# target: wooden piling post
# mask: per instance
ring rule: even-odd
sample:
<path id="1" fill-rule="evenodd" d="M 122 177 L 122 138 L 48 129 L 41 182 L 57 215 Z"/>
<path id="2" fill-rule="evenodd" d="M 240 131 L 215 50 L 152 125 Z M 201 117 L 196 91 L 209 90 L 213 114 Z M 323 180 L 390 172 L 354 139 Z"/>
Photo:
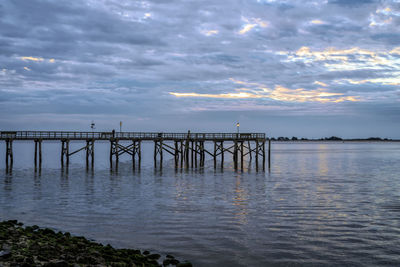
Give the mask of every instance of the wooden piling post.
<path id="1" fill-rule="evenodd" d="M 118 170 L 119 162 L 119 149 L 118 145 L 119 141 L 117 138 L 114 143 L 115 149 L 116 166 L 116 170 Z"/>
<path id="2" fill-rule="evenodd" d="M 89 147 L 90 143 L 89 145 L 89 140 L 86 140 L 86 167 L 88 170 L 89 166 L 89 153 L 90 153 L 89 149 L 90 149 Z"/>
<path id="3" fill-rule="evenodd" d="M 66 143 L 66 149 L 65 153 L 66 151 L 65 155 L 67 158 L 67 168 L 69 165 L 69 140 L 67 140 Z"/>
<path id="4" fill-rule="evenodd" d="M 193 163 L 194 157 L 194 143 L 195 142 L 191 141 L 191 168 L 195 167 L 194 166 L 194 161 Z"/>
<path id="5" fill-rule="evenodd" d="M 263 163 L 263 170 L 265 170 L 265 141 L 263 141 L 262 148 Z"/>
<path id="6" fill-rule="evenodd" d="M 224 150 L 223 141 L 221 141 L 221 168 L 223 168 L 224 160 Z"/>
<path id="7" fill-rule="evenodd" d="M 249 155 L 249 158 L 252 159 L 252 157 L 251 144 L 249 140 L 248 142 L 248 149 L 249 153 L 248 151 Z"/>
<path id="8" fill-rule="evenodd" d="M 61 153 L 60 159 L 62 169 L 64 166 L 64 145 L 65 141 L 63 140 L 61 140 L 61 146 L 62 144 Z"/>
<path id="9" fill-rule="evenodd" d="M 234 169 L 236 170 L 238 167 L 238 149 L 237 149 L 238 147 L 236 139 L 234 142 L 234 152 L 233 156 L 234 162 Z"/>
<path id="10" fill-rule="evenodd" d="M 271 140 L 269 137 L 268 142 L 268 167 L 270 170 L 271 166 Z"/>
<path id="11" fill-rule="evenodd" d="M 94 139 L 92 139 L 91 146 L 91 167 L 93 170 L 94 166 L 94 141 L 95 143 Z"/>
<path id="12" fill-rule="evenodd" d="M 65 140 L 61 140 L 61 144 L 62 146 L 61 151 L 61 155 L 60 157 L 62 158 L 60 158 L 61 164 L 62 169 L 64 166 L 64 161 L 65 145 Z"/>
<path id="13" fill-rule="evenodd" d="M 199 167 L 198 166 L 197 162 L 198 154 L 198 143 L 199 142 L 195 141 L 195 168 Z"/>
<path id="14" fill-rule="evenodd" d="M 132 140 L 132 168 L 135 169 L 135 162 L 136 146 L 136 141 Z"/>
<path id="15" fill-rule="evenodd" d="M 110 156 L 109 154 L 110 167 L 112 170 L 113 162 L 112 164 L 113 158 L 113 148 L 114 150 L 113 145 L 114 145 L 113 141 L 114 143 L 113 139 L 110 139 Z"/>
<path id="16" fill-rule="evenodd" d="M 37 158 L 38 146 L 38 142 L 36 138 L 34 141 L 35 145 L 34 158 L 34 167 L 36 173 L 37 170 Z"/>
<path id="17" fill-rule="evenodd" d="M 174 141 L 174 145 L 175 149 L 174 152 L 174 156 L 175 168 L 178 168 L 179 156 L 179 146 L 177 141 Z"/>
<path id="18" fill-rule="evenodd" d="M 217 144 L 215 140 L 214 141 L 214 152 L 213 156 L 214 162 L 214 169 L 216 169 L 216 165 L 217 161 L 216 163 L 217 158 L 216 160 L 217 154 Z"/>
<path id="19" fill-rule="evenodd" d="M 13 144 L 13 140 L 11 138 L 10 143 L 10 167 L 12 170 L 13 162 L 13 146 L 12 148 Z"/>
<path id="20" fill-rule="evenodd" d="M 189 140 L 187 139 L 185 143 L 185 167 L 188 168 L 189 168 Z"/>
<path id="21" fill-rule="evenodd" d="M 42 140 L 39 140 L 39 170 L 41 169 L 42 163 Z"/>
<path id="22" fill-rule="evenodd" d="M 183 168 L 184 155 L 183 140 L 181 140 L 180 143 L 180 149 L 181 157 L 180 161 L 181 165 L 181 168 Z"/>
<path id="23" fill-rule="evenodd" d="M 255 159 L 256 167 L 256 171 L 258 171 L 258 168 L 259 164 L 258 166 L 259 151 L 259 143 L 257 139 L 256 141 L 256 148 Z"/>
<path id="24" fill-rule="evenodd" d="M 140 171 L 141 163 L 141 141 L 138 141 L 138 168 Z"/>
<path id="25" fill-rule="evenodd" d="M 201 167 L 204 167 L 205 159 L 204 143 L 204 141 L 201 141 Z"/>
<path id="26" fill-rule="evenodd" d="M 243 167 L 244 157 L 244 144 L 242 140 L 241 142 L 241 149 L 240 147 L 241 155 L 241 167 L 242 171 L 243 169 L 244 165 Z"/>
<path id="27" fill-rule="evenodd" d="M 160 143 L 159 147 L 160 159 L 160 169 L 162 169 L 163 161 L 163 140 L 161 140 Z"/>
<path id="28" fill-rule="evenodd" d="M 6 172 L 11 171 L 13 166 L 13 153 L 12 144 L 13 140 L 11 139 L 6 139 Z"/>
<path id="29" fill-rule="evenodd" d="M 156 140 L 154 140 L 154 156 L 153 154 L 154 162 L 154 168 L 157 168 L 157 147 L 158 141 Z"/>
<path id="30" fill-rule="evenodd" d="M 9 146 L 9 142 L 8 140 L 4 141 L 6 142 L 6 153 L 5 157 L 6 155 L 5 159 L 6 167 L 6 172 L 8 172 L 9 164 L 9 158 L 8 154 Z"/>

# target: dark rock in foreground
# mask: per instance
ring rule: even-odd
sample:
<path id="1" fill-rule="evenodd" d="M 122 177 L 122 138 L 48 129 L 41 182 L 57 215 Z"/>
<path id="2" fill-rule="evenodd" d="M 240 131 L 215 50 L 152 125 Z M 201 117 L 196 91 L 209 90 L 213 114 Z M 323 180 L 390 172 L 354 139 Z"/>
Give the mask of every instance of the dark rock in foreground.
<path id="1" fill-rule="evenodd" d="M 83 237 L 79 237 L 73 236 L 69 233 L 55 232 L 50 229 L 42 229 L 35 225 L 24 227 L 15 220 L 6 221 L 0 222 L 0 266 L 37 266 L 56 267 L 101 266 L 161 266 L 157 261 L 162 257 L 158 254 L 150 254 L 150 252 L 143 253 L 139 250 L 127 249 L 116 249 L 109 245 L 104 245 L 90 241 Z M 192 266 L 189 262 L 180 262 L 169 255 L 163 261 L 164 266 L 172 265 L 185 266 Z"/>

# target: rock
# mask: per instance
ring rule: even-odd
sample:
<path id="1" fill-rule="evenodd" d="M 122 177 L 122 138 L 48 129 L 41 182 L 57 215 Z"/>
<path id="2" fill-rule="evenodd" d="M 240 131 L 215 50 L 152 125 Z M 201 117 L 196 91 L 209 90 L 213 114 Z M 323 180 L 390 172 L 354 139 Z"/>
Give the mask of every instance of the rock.
<path id="1" fill-rule="evenodd" d="M 178 267 L 192 267 L 193 265 L 189 262 L 183 262 L 176 265 Z"/>
<path id="2" fill-rule="evenodd" d="M 46 267 L 68 267 L 69 265 L 66 261 L 60 260 L 56 261 L 55 261 L 47 263 L 42 266 Z"/>
<path id="3" fill-rule="evenodd" d="M 148 259 L 157 260 L 162 256 L 158 254 L 151 254 L 146 256 Z"/>
<path id="4" fill-rule="evenodd" d="M 73 236 L 69 233 L 56 232 L 48 228 L 40 228 L 37 225 L 24 227 L 14 219 L 13 221 L 0 222 L 0 266 L 17 266 L 21 267 L 38 266 L 56 267 L 89 266 L 160 266 L 158 261 L 161 256 L 157 253 L 152 254 L 148 251 L 143 251 L 132 249 L 118 249 L 114 248 L 109 244 L 105 246 L 101 244 L 90 241 L 84 237 L 77 237 Z M 169 254 L 163 262 L 163 266 L 172 265 L 176 265 L 181 263 Z M 185 262 L 183 267 L 193 266 Z"/>
<path id="5" fill-rule="evenodd" d="M 11 255 L 11 250 L 5 249 L 3 250 L 1 250 L 0 253 L 0 258 L 5 259 L 9 258 Z"/>
<path id="6" fill-rule="evenodd" d="M 55 235 L 56 233 L 52 230 L 48 228 L 46 228 L 42 230 L 42 234 L 45 235 Z"/>
<path id="7" fill-rule="evenodd" d="M 169 259 L 170 264 L 172 265 L 176 265 L 180 263 L 180 261 L 176 259 Z"/>

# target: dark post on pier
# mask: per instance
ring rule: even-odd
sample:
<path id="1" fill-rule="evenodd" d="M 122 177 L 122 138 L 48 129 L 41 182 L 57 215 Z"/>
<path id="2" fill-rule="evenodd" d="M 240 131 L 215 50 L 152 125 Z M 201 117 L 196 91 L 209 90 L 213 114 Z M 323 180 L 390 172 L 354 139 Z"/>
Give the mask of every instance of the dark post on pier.
<path id="1" fill-rule="evenodd" d="M 41 169 L 42 161 L 42 141 L 61 141 L 61 168 L 68 167 L 71 156 L 83 150 L 86 150 L 86 168 L 94 168 L 94 145 L 96 141 L 108 141 L 110 145 L 110 152 L 109 157 L 111 170 L 115 161 L 115 169 L 118 169 L 119 161 L 119 157 L 125 153 L 131 156 L 133 169 L 140 169 L 141 159 L 141 146 L 142 142 L 154 142 L 154 164 L 155 168 L 162 168 L 163 164 L 163 151 L 173 156 L 175 164 L 175 168 L 196 168 L 205 166 L 206 155 L 212 159 L 214 168 L 217 168 L 218 157 L 222 169 L 224 165 L 224 153 L 232 154 L 234 169 L 244 169 L 244 157 L 248 155 L 251 161 L 253 153 L 255 156 L 255 165 L 257 172 L 259 169 L 259 158 L 262 158 L 261 169 L 265 170 L 266 153 L 265 148 L 268 139 L 268 167 L 270 170 L 271 162 L 271 140 L 266 138 L 265 133 L 191 133 L 189 130 L 187 133 L 141 132 L 79 132 L 57 131 L 0 131 L 0 139 L 6 142 L 6 172 L 11 171 L 13 164 L 13 141 L 32 140 L 35 146 L 34 153 L 34 170 Z M 69 146 L 71 141 L 84 141 L 86 145 L 76 150 L 70 152 Z"/>

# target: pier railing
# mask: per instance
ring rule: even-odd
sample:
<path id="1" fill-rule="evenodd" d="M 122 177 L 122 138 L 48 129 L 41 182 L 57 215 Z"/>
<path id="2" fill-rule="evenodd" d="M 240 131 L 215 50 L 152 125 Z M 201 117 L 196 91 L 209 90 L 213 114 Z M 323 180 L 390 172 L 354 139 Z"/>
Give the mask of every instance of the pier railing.
<path id="1" fill-rule="evenodd" d="M 160 139 L 167 140 L 182 140 L 186 139 L 203 140 L 261 140 L 266 138 L 265 133 L 175 133 L 153 132 L 84 132 L 62 131 L 0 131 L 0 139 L 3 140 L 7 139 L 24 140 L 40 139 L 49 140 L 60 140 L 62 139 L 79 140 L 95 139 L 96 140 L 108 140 L 113 138 L 131 140 L 129 139 L 152 140 Z"/>

